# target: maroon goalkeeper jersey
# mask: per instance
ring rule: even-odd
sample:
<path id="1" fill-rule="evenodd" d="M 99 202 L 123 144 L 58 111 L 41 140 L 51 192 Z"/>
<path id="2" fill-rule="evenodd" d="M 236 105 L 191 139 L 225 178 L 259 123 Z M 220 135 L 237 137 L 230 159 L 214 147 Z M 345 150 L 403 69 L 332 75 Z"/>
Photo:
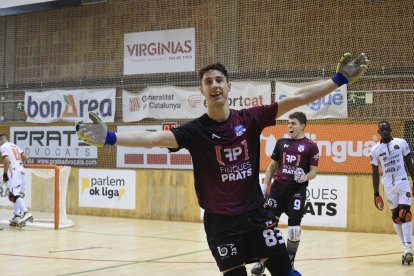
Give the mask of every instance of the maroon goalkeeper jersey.
<path id="1" fill-rule="evenodd" d="M 318 166 L 319 152 L 317 144 L 305 137 L 301 139 L 282 138 L 277 141 L 276 145 L 271 157 L 273 160 L 278 161 L 279 165 L 273 178 L 277 183 L 288 184 L 294 187 L 302 186 L 308 184 L 308 182 L 302 183 L 297 183 L 294 179 L 294 174 L 297 168 L 302 168 L 306 174 L 310 171 L 310 166 Z"/>
<path id="2" fill-rule="evenodd" d="M 253 209 L 264 203 L 259 183 L 260 147 L 260 134 L 265 127 L 275 124 L 275 120 L 277 113 L 277 102 L 270 105 L 259 106 L 241 110 L 230 110 L 230 117 L 225 122 L 218 122 L 211 119 L 206 114 L 186 124 L 180 126 L 172 130 L 180 148 L 188 149 L 192 157 L 194 170 L 195 188 L 200 206 L 210 213 L 232 215 L 240 214 Z"/>

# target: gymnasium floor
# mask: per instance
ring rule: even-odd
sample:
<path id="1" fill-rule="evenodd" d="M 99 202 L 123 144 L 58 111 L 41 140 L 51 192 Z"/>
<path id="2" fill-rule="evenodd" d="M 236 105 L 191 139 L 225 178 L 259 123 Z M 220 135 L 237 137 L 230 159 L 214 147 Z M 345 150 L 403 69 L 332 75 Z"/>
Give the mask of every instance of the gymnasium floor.
<path id="1" fill-rule="evenodd" d="M 214 263 L 206 242 L 202 223 L 173 222 L 79 216 L 69 216 L 75 223 L 74 227 L 57 231 L 27 227 L 21 230 L 11 228 L 7 225 L 1 224 L 5 229 L 0 232 L 0 275 L 62 275 L 181 275 L 201 276 L 221 275 Z M 401 247 L 396 235 L 335 232 L 304 230 L 295 267 L 305 276 L 336 275 L 334 276 L 349 275 L 355 276 L 362 275 L 414 275 L 414 266 L 401 266 Z M 285 236 L 287 229 L 282 229 Z M 251 265 L 247 265 L 250 272 Z"/>

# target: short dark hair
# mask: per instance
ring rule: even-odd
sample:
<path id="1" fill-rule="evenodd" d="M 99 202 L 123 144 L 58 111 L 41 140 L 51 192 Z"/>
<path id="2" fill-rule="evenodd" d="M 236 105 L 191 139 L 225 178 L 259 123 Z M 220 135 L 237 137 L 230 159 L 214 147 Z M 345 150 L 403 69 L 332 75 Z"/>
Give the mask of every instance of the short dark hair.
<path id="1" fill-rule="evenodd" d="M 387 126 L 391 128 L 391 126 L 389 122 L 385 120 L 383 120 L 378 123 L 378 127 L 379 129 L 380 125 L 385 124 L 389 125 Z"/>
<path id="2" fill-rule="evenodd" d="M 295 113 L 291 113 L 288 118 L 291 119 L 296 119 L 302 124 L 306 125 L 307 123 L 307 118 L 305 114 L 306 113 L 300 112 L 293 112 Z"/>
<path id="3" fill-rule="evenodd" d="M 199 78 L 201 83 L 203 77 L 205 73 L 212 70 L 216 70 L 222 73 L 225 77 L 227 82 L 229 81 L 227 69 L 226 70 L 225 66 L 220 63 L 217 62 L 217 63 L 210 64 L 204 67 L 199 70 Z"/>

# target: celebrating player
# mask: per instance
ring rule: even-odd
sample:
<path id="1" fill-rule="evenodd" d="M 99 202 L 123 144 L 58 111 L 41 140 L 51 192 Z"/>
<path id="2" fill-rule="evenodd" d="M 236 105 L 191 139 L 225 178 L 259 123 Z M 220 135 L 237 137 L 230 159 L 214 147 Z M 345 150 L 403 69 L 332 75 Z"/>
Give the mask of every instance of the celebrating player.
<path id="1" fill-rule="evenodd" d="M 304 208 L 306 200 L 306 189 L 309 180 L 314 179 L 317 174 L 317 168 L 319 156 L 319 151 L 317 145 L 306 137 L 304 132 L 307 122 L 306 115 L 302 112 L 295 112 L 289 115 L 288 130 L 291 138 L 283 138 L 278 140 L 271 156 L 272 160 L 266 171 L 264 183 L 268 184 L 273 176 L 274 181 L 270 190 L 270 194 L 266 196 L 266 205 L 271 209 L 275 216 L 277 224 L 282 213 L 286 213 L 288 217 L 288 230 L 287 251 L 293 267 L 301 236 L 301 228 L 300 224 L 304 214 Z M 252 274 L 262 274 L 264 269 L 262 262 L 257 262 L 252 269 Z"/>
<path id="2" fill-rule="evenodd" d="M 111 133 L 96 114 L 90 113 L 92 124 L 77 123 L 77 135 L 91 145 L 117 145 L 129 147 L 162 147 L 174 149 L 187 148 L 192 156 L 196 192 L 200 206 L 205 210 L 204 223 L 208 244 L 219 268 L 225 276 L 248 275 L 244 264 L 260 257 L 265 259 L 264 264 L 272 275 L 301 275 L 292 268 L 281 233 L 276 228 L 272 217 L 266 214 L 264 207 L 264 199 L 259 185 L 260 135 L 264 128 L 275 124 L 275 119 L 290 110 L 325 96 L 343 84 L 354 82 L 360 78 L 366 70 L 369 60 L 364 53 L 353 60 L 348 52 L 341 59 L 337 69 L 337 73 L 333 78 L 300 89 L 295 95 L 269 105 L 259 106 L 241 110 L 233 110 L 228 107 L 228 96 L 231 86 L 225 66 L 217 63 L 206 66 L 199 71 L 200 89 L 207 102 L 207 113 L 192 121 L 169 131 L 157 131 L 153 132 L 137 131 L 122 133 Z"/>
<path id="3" fill-rule="evenodd" d="M 4 182 L 8 182 L 10 187 L 9 200 L 13 203 L 14 209 L 14 216 L 10 221 L 10 225 L 15 226 L 24 225 L 25 222 L 29 220 L 33 220 L 32 215 L 28 212 L 24 201 L 21 195 L 25 188 L 25 174 L 23 165 L 22 161 L 25 161 L 29 159 L 28 155 L 16 145 L 8 141 L 8 140 L 5 134 L 0 134 L 0 149 L 3 159 L 4 168 L 3 179 Z"/>
<path id="4" fill-rule="evenodd" d="M 412 241 L 412 214 L 410 210 L 412 199 L 412 193 L 414 193 L 414 186 L 410 193 L 410 184 L 405 167 L 406 166 L 410 175 L 412 180 L 414 180 L 414 170 L 409 145 L 404 139 L 398 138 L 393 138 L 391 135 L 392 130 L 389 122 L 385 121 L 381 121 L 378 125 L 378 132 L 382 139 L 371 149 L 370 156 L 372 168 L 372 175 L 374 194 L 374 201 L 376 209 L 383 210 L 384 206 L 383 200 L 379 193 L 379 164 L 381 165 L 382 171 L 382 177 L 381 181 L 384 188 L 384 193 L 389 206 L 392 211 L 392 217 L 397 234 L 403 245 L 403 249 L 402 264 L 410 264 L 413 262 Z"/>

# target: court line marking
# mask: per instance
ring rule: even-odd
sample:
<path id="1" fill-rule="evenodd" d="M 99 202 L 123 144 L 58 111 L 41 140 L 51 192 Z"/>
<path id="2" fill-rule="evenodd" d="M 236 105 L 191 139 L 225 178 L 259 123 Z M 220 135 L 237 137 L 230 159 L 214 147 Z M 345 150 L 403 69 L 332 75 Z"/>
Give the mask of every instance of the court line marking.
<path id="1" fill-rule="evenodd" d="M 99 249 L 104 248 L 106 247 L 96 246 L 94 247 L 79 248 L 73 249 L 57 250 L 49 250 L 48 253 L 58 253 L 65 252 L 80 251 L 84 250 Z"/>
<path id="2" fill-rule="evenodd" d="M 81 233 L 90 234 L 97 235 L 95 234 L 102 235 L 112 236 L 123 237 L 129 237 L 146 238 L 153 239 L 172 240 L 182 241 L 195 242 L 204 243 L 207 241 L 203 240 L 194 240 L 184 239 L 165 237 L 148 236 L 140 235 L 129 235 L 125 234 L 105 233 L 94 232 L 84 231 L 68 230 L 64 230 L 62 231 L 68 232 Z"/>
<path id="3" fill-rule="evenodd" d="M 178 254 L 156 258 L 144 260 L 114 260 L 92 259 L 72 258 L 58 257 L 40 256 L 26 255 L 8 254 L 0 253 L 0 256 L 21 257 L 31 258 L 63 260 L 82 261 L 109 262 L 116 262 L 121 264 L 114 265 L 93 269 L 82 271 L 75 272 L 64 274 L 59 274 L 59 276 L 77 275 L 85 273 L 98 271 L 127 266 L 136 264 L 145 263 L 164 263 L 168 264 L 189 263 L 198 263 L 202 264 L 215 263 L 214 261 L 194 262 L 196 261 L 163 261 L 163 260 L 171 258 L 183 256 L 197 253 L 209 251 L 208 249 L 201 250 Z M 298 262 L 305 261 L 324 261 L 328 260 L 351 259 L 373 257 L 401 254 L 401 252 L 392 252 L 388 253 L 383 253 L 363 255 L 348 256 L 328 257 L 317 258 L 299 259 L 295 260 Z"/>
<path id="4" fill-rule="evenodd" d="M 105 270 L 118 267 L 122 267 L 131 265 L 136 264 L 148 262 L 154 262 L 158 260 L 166 259 L 170 258 L 183 256 L 201 252 L 210 251 L 209 249 L 205 249 L 201 250 L 190 252 L 161 257 L 159 258 L 148 259 L 148 260 L 130 262 L 125 264 L 113 265 L 112 266 L 99 268 L 76 272 L 64 274 L 58 274 L 58 276 L 78 275 L 80 274 Z"/>

